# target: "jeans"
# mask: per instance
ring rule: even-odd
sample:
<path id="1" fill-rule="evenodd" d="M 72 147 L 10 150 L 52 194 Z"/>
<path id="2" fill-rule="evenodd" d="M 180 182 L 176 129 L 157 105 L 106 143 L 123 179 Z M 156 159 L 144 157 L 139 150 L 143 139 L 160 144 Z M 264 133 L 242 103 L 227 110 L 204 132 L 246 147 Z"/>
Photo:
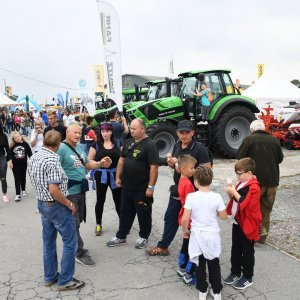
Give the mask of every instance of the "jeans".
<path id="1" fill-rule="evenodd" d="M 201 109 L 201 114 L 202 114 L 201 118 L 203 121 L 207 121 L 209 116 L 209 110 L 210 106 L 203 106 L 202 104 Z"/>
<path id="2" fill-rule="evenodd" d="M 7 161 L 6 156 L 2 155 L 0 157 L 0 176 L 2 191 L 3 194 L 6 194 L 7 192 L 7 183 L 6 179 L 7 169 Z"/>
<path id="3" fill-rule="evenodd" d="M 136 215 L 137 215 L 140 229 L 139 234 L 140 238 L 148 239 L 151 232 L 152 224 L 152 205 L 146 206 L 144 204 L 145 196 L 146 192 L 144 189 L 143 191 L 129 190 L 122 187 L 121 209 L 120 214 L 120 218 L 119 229 L 116 235 L 117 238 L 121 239 L 125 239 L 131 228 L 134 221 Z"/>
<path id="4" fill-rule="evenodd" d="M 180 200 L 175 199 L 170 195 L 169 201 L 167 209 L 165 213 L 164 220 L 165 224 L 164 225 L 164 230 L 162 240 L 158 242 L 157 246 L 163 248 L 168 248 L 169 246 L 173 240 L 177 232 L 179 226 L 178 221 L 178 216 L 182 206 Z"/>
<path id="5" fill-rule="evenodd" d="M 75 269 L 75 257 L 77 249 L 77 240 L 75 220 L 70 210 L 65 206 L 57 202 L 46 202 L 38 201 L 38 207 L 41 217 L 43 228 L 43 247 L 44 269 L 44 279 L 46 283 L 58 279 L 58 285 L 64 285 L 71 281 L 73 277 Z M 61 262 L 61 272 L 58 274 L 57 249 L 56 244 L 57 232 L 61 235 L 63 246 L 63 250 Z"/>

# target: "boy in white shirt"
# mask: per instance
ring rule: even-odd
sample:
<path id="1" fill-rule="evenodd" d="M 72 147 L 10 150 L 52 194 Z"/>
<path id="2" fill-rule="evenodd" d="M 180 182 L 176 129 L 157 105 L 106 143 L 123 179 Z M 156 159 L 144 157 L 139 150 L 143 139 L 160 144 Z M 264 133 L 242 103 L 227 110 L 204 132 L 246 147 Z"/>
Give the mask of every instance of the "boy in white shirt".
<path id="1" fill-rule="evenodd" d="M 198 191 L 187 195 L 184 207 L 185 208 L 182 220 L 182 225 L 184 237 L 188 237 L 189 233 L 187 226 L 190 218 L 192 220 L 189 247 L 189 252 L 190 260 L 196 264 L 196 268 L 195 273 L 197 281 L 196 287 L 199 291 L 199 300 L 205 300 L 208 292 L 208 284 L 206 280 L 206 264 L 208 265 L 209 275 L 209 279 L 212 289 L 211 294 L 215 300 L 221 300 L 221 292 L 222 288 L 220 267 L 219 262 L 219 258 L 221 251 L 221 246 L 220 229 L 218 223 L 218 216 L 225 221 L 228 218 L 223 200 L 220 194 L 211 191 L 210 186 L 213 177 L 213 173 L 211 169 L 206 167 L 201 166 L 196 169 L 194 176 L 194 183 Z"/>

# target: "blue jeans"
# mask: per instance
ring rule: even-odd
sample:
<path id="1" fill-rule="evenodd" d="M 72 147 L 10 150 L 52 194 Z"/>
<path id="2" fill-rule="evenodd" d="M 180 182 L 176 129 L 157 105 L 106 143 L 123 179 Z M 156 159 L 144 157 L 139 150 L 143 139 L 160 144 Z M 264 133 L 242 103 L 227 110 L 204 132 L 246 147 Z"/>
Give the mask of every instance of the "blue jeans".
<path id="1" fill-rule="evenodd" d="M 57 202 L 50 203 L 46 202 L 38 201 L 38 208 L 41 214 L 41 218 L 43 227 L 43 248 L 44 270 L 44 279 L 46 283 L 58 279 L 58 285 L 64 285 L 71 281 L 73 277 L 75 269 L 75 259 L 77 248 L 77 239 L 75 219 L 70 210 L 65 206 Z M 63 244 L 63 250 L 61 262 L 61 272 L 58 274 L 57 249 L 56 244 L 57 232 L 61 235 Z"/>
<path id="2" fill-rule="evenodd" d="M 164 230 L 162 240 L 158 242 L 157 246 L 163 248 L 168 248 L 171 243 L 173 240 L 177 232 L 179 226 L 178 221 L 178 216 L 182 206 L 180 200 L 176 200 L 170 195 L 169 201 L 167 209 L 165 213 L 164 220 L 165 224 L 164 225 Z"/>

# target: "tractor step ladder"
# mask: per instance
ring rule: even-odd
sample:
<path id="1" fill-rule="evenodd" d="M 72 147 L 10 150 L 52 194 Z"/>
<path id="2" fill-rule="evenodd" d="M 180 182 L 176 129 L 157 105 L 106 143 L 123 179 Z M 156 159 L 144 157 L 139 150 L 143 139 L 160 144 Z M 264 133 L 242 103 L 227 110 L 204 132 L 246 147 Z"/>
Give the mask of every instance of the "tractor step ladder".
<path id="1" fill-rule="evenodd" d="M 210 124 L 198 124 L 196 128 L 195 133 L 196 140 L 200 142 L 205 146 L 210 147 L 211 141 L 211 128 Z"/>

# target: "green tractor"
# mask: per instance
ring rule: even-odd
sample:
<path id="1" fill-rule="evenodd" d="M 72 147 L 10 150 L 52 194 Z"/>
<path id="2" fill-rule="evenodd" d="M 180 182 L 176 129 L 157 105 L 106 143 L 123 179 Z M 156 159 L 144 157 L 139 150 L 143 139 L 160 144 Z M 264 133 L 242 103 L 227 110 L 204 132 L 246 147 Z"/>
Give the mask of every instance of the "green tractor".
<path id="1" fill-rule="evenodd" d="M 200 141 L 205 145 L 209 147 L 220 155 L 227 158 L 234 158 L 239 147 L 244 139 L 249 133 L 249 125 L 255 118 L 255 113 L 259 112 L 253 100 L 240 94 L 239 90 L 235 88 L 230 77 L 230 70 L 217 70 L 192 71 L 179 74 L 179 79 L 166 81 L 166 89 L 171 90 L 171 96 L 158 99 L 150 99 L 146 102 L 126 111 L 126 115 L 129 122 L 135 118 L 142 118 L 146 123 L 148 135 L 152 138 L 157 145 L 161 159 L 165 159 L 172 150 L 177 140 L 176 128 L 179 121 L 184 119 L 188 119 L 194 122 L 196 139 Z M 213 96 L 213 101 L 209 110 L 209 120 L 208 124 L 203 125 L 201 121 L 200 106 L 200 100 L 194 96 L 195 87 L 199 86 L 201 82 L 205 82 Z"/>
<path id="2" fill-rule="evenodd" d="M 125 114 L 127 109 L 134 108 L 144 103 L 146 97 L 148 93 L 148 89 L 147 87 L 143 87 L 139 88 L 136 84 L 134 89 L 124 89 L 122 90 L 123 100 L 123 111 Z M 94 125 L 97 126 L 97 124 L 102 122 L 107 121 L 108 116 L 108 112 L 117 108 L 117 106 L 114 102 L 114 101 L 110 99 L 111 100 L 106 103 L 109 105 L 105 105 L 100 109 L 96 110 L 96 112 L 94 116 Z"/>
<path id="3" fill-rule="evenodd" d="M 145 103 L 145 102 L 166 97 L 171 97 L 176 92 L 173 87 L 176 80 L 170 80 L 168 77 L 164 80 L 159 80 L 149 81 L 145 83 L 146 87 L 138 88 L 137 84 L 134 89 L 122 89 L 123 99 L 123 113 L 126 118 L 126 110 L 133 110 L 137 107 Z M 117 108 L 114 102 L 108 106 L 96 111 L 94 118 L 95 118 L 94 125 L 96 126 L 98 123 L 106 121 L 107 119 L 108 112 L 113 109 Z"/>

